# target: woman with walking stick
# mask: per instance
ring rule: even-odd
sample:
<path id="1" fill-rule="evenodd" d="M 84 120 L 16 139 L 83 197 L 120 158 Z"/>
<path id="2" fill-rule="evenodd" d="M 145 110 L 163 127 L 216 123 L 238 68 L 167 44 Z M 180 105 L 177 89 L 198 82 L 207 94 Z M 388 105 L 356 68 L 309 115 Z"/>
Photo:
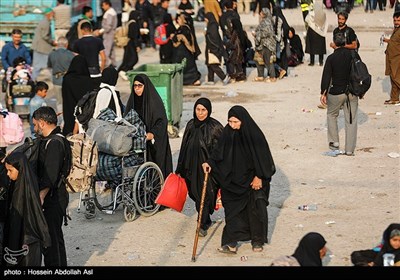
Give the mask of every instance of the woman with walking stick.
<path id="1" fill-rule="evenodd" d="M 251 241 L 253 252 L 262 252 L 264 244 L 268 242 L 267 238 L 268 232 L 268 215 L 267 210 L 270 188 L 270 181 L 276 170 L 267 140 L 261 130 L 244 107 L 236 105 L 231 108 L 228 113 L 228 125 L 225 126 L 216 148 L 210 158 L 202 165 L 204 172 L 210 172 L 221 187 L 221 197 L 225 212 L 225 226 L 222 234 L 221 247 L 217 250 L 222 253 L 237 254 L 238 241 Z"/>
<path id="2" fill-rule="evenodd" d="M 222 133 L 223 127 L 221 123 L 215 119 L 211 117 L 212 107 L 210 100 L 206 98 L 199 98 L 194 105 L 193 117 L 187 124 L 183 137 L 176 170 L 175 172 L 185 179 L 188 189 L 189 197 L 195 201 L 196 209 L 199 214 L 203 186 L 204 176 L 203 170 L 201 164 L 206 161 L 217 144 L 218 139 Z M 210 216 L 213 212 L 215 207 L 217 192 L 217 187 L 214 179 L 209 178 L 207 183 L 206 194 L 204 200 L 203 209 L 199 233 L 199 236 L 203 237 L 207 235 L 207 231 L 212 223 Z"/>

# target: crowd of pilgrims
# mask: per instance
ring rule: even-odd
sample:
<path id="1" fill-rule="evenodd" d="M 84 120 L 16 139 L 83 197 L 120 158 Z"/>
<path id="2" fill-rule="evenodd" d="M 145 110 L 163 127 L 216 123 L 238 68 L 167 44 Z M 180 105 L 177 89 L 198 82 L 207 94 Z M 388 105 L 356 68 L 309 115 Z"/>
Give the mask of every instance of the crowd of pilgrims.
<path id="1" fill-rule="evenodd" d="M 206 26 L 204 33 L 206 44 L 204 54 L 198 45 L 196 31 L 194 25 L 194 8 L 190 1 L 182 0 L 178 7 L 175 20 L 167 9 L 162 8 L 164 2 L 169 0 L 162 0 L 157 9 L 147 1 L 139 2 L 143 7 L 130 12 L 129 20 L 134 19 L 129 25 L 129 43 L 132 47 L 126 48 L 122 65 L 129 65 L 130 70 L 138 62 L 137 47 L 151 47 L 156 50 L 156 46 L 151 38 L 154 34 L 154 29 L 161 24 L 165 24 L 168 39 L 168 43 L 159 46 L 159 56 L 161 64 L 180 63 L 186 58 L 186 66 L 184 70 L 184 85 L 201 85 L 201 76 L 196 63 L 200 55 L 204 55 L 208 72 L 207 75 L 206 84 L 214 84 L 215 74 L 224 84 L 243 81 L 247 80 L 246 67 L 257 67 L 258 77 L 253 81 L 261 81 L 274 82 L 287 76 L 287 70 L 289 66 L 293 67 L 303 62 L 304 55 L 303 48 L 300 38 L 295 32 L 294 28 L 290 26 L 282 12 L 281 5 L 275 3 L 271 0 L 258 2 L 256 7 L 259 12 L 260 21 L 251 38 L 243 27 L 240 16 L 237 10 L 237 2 L 233 0 L 218 1 L 214 0 L 217 4 L 207 9 L 204 15 Z M 255 53 L 261 56 L 261 60 L 254 60 Z M 121 67 L 117 70 L 127 72 L 127 67 Z M 150 32 L 141 32 L 145 26 Z M 266 69 L 266 75 L 264 80 L 264 69 Z"/>

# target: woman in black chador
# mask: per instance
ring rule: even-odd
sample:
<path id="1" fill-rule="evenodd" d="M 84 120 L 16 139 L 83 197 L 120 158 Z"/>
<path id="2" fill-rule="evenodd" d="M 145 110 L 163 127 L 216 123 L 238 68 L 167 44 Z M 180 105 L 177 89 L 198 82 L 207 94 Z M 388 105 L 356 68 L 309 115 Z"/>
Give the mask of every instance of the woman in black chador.
<path id="1" fill-rule="evenodd" d="M 296 33 L 294 28 L 290 26 L 289 31 L 290 52 L 290 56 L 288 58 L 288 65 L 293 67 L 303 63 L 303 59 L 304 55 L 303 46 L 300 37 Z"/>
<path id="2" fill-rule="evenodd" d="M 31 266 L 41 266 L 42 260 L 42 253 L 40 249 L 51 246 L 51 238 L 48 230 L 48 226 L 43 213 L 39 196 L 39 189 L 36 176 L 32 170 L 26 157 L 22 152 L 15 152 L 6 157 L 5 164 L 9 178 L 16 183 L 11 188 L 9 196 L 11 199 L 6 221 L 4 247 L 4 259 L 8 265 Z"/>
<path id="3" fill-rule="evenodd" d="M 161 98 L 147 75 L 143 74 L 139 74 L 134 77 L 132 92 L 126 105 L 125 115 L 133 108 L 139 115 L 146 127 L 146 139 L 147 143 L 146 147 L 147 157 L 147 161 L 151 161 L 157 164 L 161 170 L 165 179 L 172 171 L 172 157 L 167 129 L 168 121 L 164 106 Z"/>
<path id="4" fill-rule="evenodd" d="M 168 64 L 173 63 L 173 53 L 174 49 L 173 45 L 172 40 L 168 40 L 167 44 L 161 45 L 159 46 L 160 62 L 162 64 Z M 168 38 L 171 38 L 171 35 L 175 33 L 176 29 L 173 23 L 172 16 L 168 13 L 164 13 L 163 19 L 163 23 L 166 24 L 166 34 Z"/>
<path id="5" fill-rule="evenodd" d="M 174 63 L 182 63 L 183 58 L 186 58 L 186 65 L 183 71 L 183 85 L 193 85 L 197 86 L 201 85 L 201 74 L 198 70 L 196 63 L 197 54 L 196 49 L 196 45 L 195 36 L 192 31 L 188 23 L 189 22 L 188 15 L 182 14 L 177 17 L 177 23 L 179 24 L 179 28 L 177 29 L 175 34 L 172 36 L 172 40 L 174 48 L 174 54 L 173 59 Z"/>
<path id="6" fill-rule="evenodd" d="M 68 70 L 63 79 L 62 87 L 63 107 L 63 116 L 64 120 L 63 133 L 65 135 L 72 133 L 75 125 L 75 120 L 74 111 L 78 101 L 88 92 L 100 86 L 100 80 L 91 78 L 90 75 L 87 62 L 84 56 L 80 55 L 76 55 L 72 60 Z"/>
<path id="7" fill-rule="evenodd" d="M 267 207 L 269 203 L 270 181 L 276 170 L 269 146 L 263 133 L 244 107 L 236 105 L 231 108 L 228 113 L 228 123 L 225 127 L 216 147 L 211 156 L 203 165 L 204 172 L 210 172 L 221 187 L 221 197 L 225 212 L 225 226 L 223 230 L 221 244 L 219 251 L 223 253 L 237 253 L 238 241 L 251 241 L 253 251 L 262 252 L 264 243 L 267 243 L 268 223 Z"/>
<path id="8" fill-rule="evenodd" d="M 216 74 L 226 85 L 229 81 L 229 76 L 226 75 L 221 68 L 222 57 L 227 58 L 227 54 L 224 47 L 222 40 L 219 33 L 219 26 L 217 22 L 213 13 L 209 12 L 205 14 L 205 20 L 207 24 L 205 35 L 206 44 L 205 53 L 205 62 L 207 66 L 208 72 L 208 83 L 214 83 L 214 74 Z M 209 56 L 211 54 L 215 55 L 219 61 L 217 62 L 210 61 Z"/>
<path id="9" fill-rule="evenodd" d="M 235 81 L 246 81 L 246 71 L 243 66 L 245 61 L 244 54 L 248 44 L 244 32 L 242 25 L 239 19 L 234 18 L 231 20 L 230 35 L 230 40 L 226 44 L 226 48 L 229 54 L 228 62 L 230 71 L 233 71 L 230 74 L 231 79 Z"/>
<path id="10" fill-rule="evenodd" d="M 187 124 L 183 137 L 179 155 L 177 167 L 175 172 L 185 179 L 187 185 L 190 198 L 195 202 L 197 211 L 199 212 L 204 178 L 204 174 L 201 166 L 209 157 L 216 146 L 218 139 L 222 133 L 223 127 L 221 123 L 215 119 L 211 117 L 212 107 L 210 100 L 206 98 L 199 98 L 194 105 L 193 117 Z M 217 187 L 213 178 L 208 178 L 207 187 L 202 216 L 199 235 L 203 237 L 207 235 L 207 230 L 212 223 L 210 216 L 214 211 L 216 201 Z"/>

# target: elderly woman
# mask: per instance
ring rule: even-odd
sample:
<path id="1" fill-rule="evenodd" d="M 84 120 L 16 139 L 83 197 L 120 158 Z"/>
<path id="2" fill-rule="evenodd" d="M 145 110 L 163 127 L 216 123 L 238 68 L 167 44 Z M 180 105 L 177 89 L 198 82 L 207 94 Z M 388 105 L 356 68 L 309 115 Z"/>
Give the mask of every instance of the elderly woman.
<path id="1" fill-rule="evenodd" d="M 204 178 L 204 174 L 202 170 L 201 164 L 207 160 L 216 146 L 223 129 L 222 123 L 211 117 L 212 110 L 211 101 L 206 98 L 199 98 L 194 105 L 193 117 L 186 126 L 181 145 L 177 167 L 175 173 L 181 175 L 185 180 L 187 185 L 190 198 L 195 202 L 197 211 L 199 212 Z M 210 216 L 214 211 L 216 201 L 217 189 L 216 183 L 214 179 L 209 179 L 207 183 L 207 188 L 200 227 L 199 235 L 203 237 L 207 235 L 207 230 L 212 223 Z"/>
<path id="2" fill-rule="evenodd" d="M 219 139 L 218 144 L 210 158 L 203 165 L 203 170 L 212 174 L 221 188 L 221 197 L 225 212 L 225 225 L 222 235 L 221 246 L 218 250 L 223 253 L 236 254 L 239 241 L 251 241 L 253 252 L 262 252 L 264 244 L 268 242 L 268 216 L 267 209 L 270 190 L 270 181 L 276 170 L 272 156 L 266 138 L 261 130 L 244 107 L 236 105 L 231 108 L 228 113 L 228 123 L 223 130 L 222 135 Z"/>

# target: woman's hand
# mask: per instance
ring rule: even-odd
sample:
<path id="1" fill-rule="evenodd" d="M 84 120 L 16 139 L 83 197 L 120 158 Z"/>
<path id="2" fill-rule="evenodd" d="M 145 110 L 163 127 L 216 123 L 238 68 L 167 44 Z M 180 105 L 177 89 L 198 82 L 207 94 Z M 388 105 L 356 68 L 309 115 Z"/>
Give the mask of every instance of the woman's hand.
<path id="1" fill-rule="evenodd" d="M 252 189 L 257 190 L 261 189 L 262 187 L 262 180 L 256 176 L 253 179 L 253 180 L 250 185 L 251 185 Z"/>
<path id="2" fill-rule="evenodd" d="M 154 139 L 154 134 L 150 132 L 149 132 L 147 133 L 146 134 L 146 141 L 150 141 Z"/>
<path id="3" fill-rule="evenodd" d="M 211 172 L 211 168 L 209 164 L 208 163 L 204 163 L 202 164 L 203 172 L 206 173 L 210 173 Z"/>

